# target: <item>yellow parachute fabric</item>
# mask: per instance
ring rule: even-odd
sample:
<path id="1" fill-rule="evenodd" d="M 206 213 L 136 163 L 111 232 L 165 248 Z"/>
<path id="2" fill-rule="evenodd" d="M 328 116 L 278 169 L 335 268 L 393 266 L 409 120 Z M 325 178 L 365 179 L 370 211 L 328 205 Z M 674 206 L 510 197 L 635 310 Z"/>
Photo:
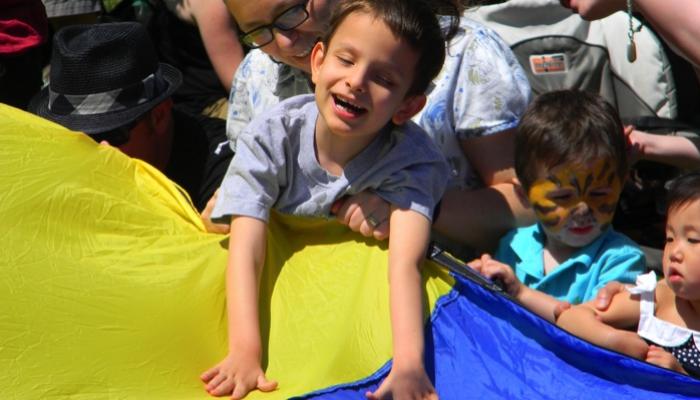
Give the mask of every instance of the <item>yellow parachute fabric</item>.
<path id="1" fill-rule="evenodd" d="M 226 254 L 226 236 L 206 233 L 188 198 L 158 171 L 111 148 L 96 145 L 90 138 L 0 103 L 0 361 L 0 399 L 208 399 L 197 376 L 224 357 L 227 347 L 224 281 Z M 265 353 L 263 361 L 268 377 L 279 381 L 279 390 L 269 394 L 254 392 L 249 398 L 282 399 L 369 376 L 391 358 L 391 351 L 385 246 L 360 237 L 333 221 L 309 221 L 277 216 L 270 222 L 267 258 L 261 291 L 261 316 Z M 448 274 L 432 263 L 427 263 L 424 274 L 428 302 L 432 307 L 438 297 L 450 291 L 453 281 Z"/>

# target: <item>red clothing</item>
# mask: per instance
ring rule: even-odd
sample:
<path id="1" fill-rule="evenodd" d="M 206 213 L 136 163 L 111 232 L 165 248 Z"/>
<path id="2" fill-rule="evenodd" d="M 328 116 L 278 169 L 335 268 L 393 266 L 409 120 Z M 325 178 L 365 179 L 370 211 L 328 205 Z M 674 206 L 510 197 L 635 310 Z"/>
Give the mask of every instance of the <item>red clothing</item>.
<path id="1" fill-rule="evenodd" d="M 44 6 L 41 0 L 0 0 L 0 56 L 13 55 L 18 55 L 40 45 L 46 40 L 48 33 L 48 21 Z"/>

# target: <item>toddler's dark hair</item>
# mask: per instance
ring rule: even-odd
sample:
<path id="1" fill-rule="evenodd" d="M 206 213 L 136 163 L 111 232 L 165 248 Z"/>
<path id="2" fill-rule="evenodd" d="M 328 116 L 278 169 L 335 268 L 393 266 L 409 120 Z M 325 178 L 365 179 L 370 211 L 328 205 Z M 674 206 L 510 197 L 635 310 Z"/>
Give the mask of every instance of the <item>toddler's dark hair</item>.
<path id="1" fill-rule="evenodd" d="M 617 164 L 617 174 L 623 181 L 626 175 L 628 166 L 625 140 L 622 124 L 615 108 L 598 95 L 590 92 L 574 90 L 559 90 L 545 93 L 537 97 L 530 105 L 522 118 L 516 134 L 515 145 L 515 168 L 518 178 L 526 190 L 533 184 L 541 168 L 550 169 L 565 162 L 578 162 L 585 163 L 600 157 L 613 158 Z"/>
<path id="2" fill-rule="evenodd" d="M 696 200 L 700 200 L 700 171 L 693 171 L 684 174 L 672 180 L 669 185 L 666 199 L 667 213 L 687 205 L 691 202 Z"/>
<path id="3" fill-rule="evenodd" d="M 409 89 L 407 95 L 423 94 L 442 68 L 445 57 L 445 42 L 453 37 L 459 27 L 459 19 L 464 9 L 463 1 L 453 0 L 344 0 L 335 8 L 327 32 L 322 40 L 326 47 L 342 21 L 350 14 L 356 12 L 364 12 L 384 22 L 396 36 L 405 40 L 420 54 L 414 77 L 414 81 Z M 437 14 L 449 17 L 449 25 L 444 30 L 441 26 Z"/>

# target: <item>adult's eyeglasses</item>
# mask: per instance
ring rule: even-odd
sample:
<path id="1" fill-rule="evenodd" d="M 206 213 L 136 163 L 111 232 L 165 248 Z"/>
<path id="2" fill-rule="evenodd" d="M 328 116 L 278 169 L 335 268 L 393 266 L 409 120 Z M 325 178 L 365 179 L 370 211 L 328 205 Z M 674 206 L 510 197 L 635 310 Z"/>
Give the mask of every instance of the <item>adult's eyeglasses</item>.
<path id="1" fill-rule="evenodd" d="M 272 23 L 258 27 L 248 32 L 243 32 L 238 35 L 243 44 L 251 48 L 258 48 L 266 45 L 274 40 L 274 36 L 273 29 L 284 31 L 288 31 L 297 27 L 307 20 L 309 16 L 306 6 L 309 0 L 306 0 L 301 3 L 291 7 L 285 10 L 275 17 Z"/>

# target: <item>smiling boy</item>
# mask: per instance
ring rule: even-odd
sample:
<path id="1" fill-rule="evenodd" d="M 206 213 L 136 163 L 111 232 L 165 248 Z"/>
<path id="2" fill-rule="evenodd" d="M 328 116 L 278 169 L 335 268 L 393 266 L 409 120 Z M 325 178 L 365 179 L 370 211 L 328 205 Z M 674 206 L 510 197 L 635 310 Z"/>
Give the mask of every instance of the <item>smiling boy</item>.
<path id="1" fill-rule="evenodd" d="M 425 105 L 425 90 L 440 69 L 445 56 L 443 32 L 429 3 L 422 0 L 350 0 L 337 7 L 327 35 L 312 50 L 311 63 L 315 94 L 294 97 L 284 101 L 250 124 L 237 140 L 237 151 L 222 185 L 212 216 L 220 220 L 232 219 L 227 274 L 227 301 L 229 329 L 229 353 L 221 362 L 201 376 L 210 394 L 242 398 L 251 390 L 273 391 L 277 384 L 267 379 L 260 363 L 262 347 L 258 317 L 258 284 L 265 256 L 266 227 L 271 207 L 281 213 L 307 217 L 330 218 L 332 202 L 343 196 L 369 189 L 392 205 L 389 223 L 394 231 L 389 240 L 389 288 L 394 361 L 391 372 L 376 392 L 366 394 L 371 398 L 431 398 L 436 394 L 423 366 L 423 305 L 420 267 L 425 257 L 434 209 L 447 184 L 448 168 L 443 155 L 426 133 L 409 119 Z"/>

